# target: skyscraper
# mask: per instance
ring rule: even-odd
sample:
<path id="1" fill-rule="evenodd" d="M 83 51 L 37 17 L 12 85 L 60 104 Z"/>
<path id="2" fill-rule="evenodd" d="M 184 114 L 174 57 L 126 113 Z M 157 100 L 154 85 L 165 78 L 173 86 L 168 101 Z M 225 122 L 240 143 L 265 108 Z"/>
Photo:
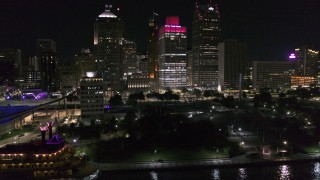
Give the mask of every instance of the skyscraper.
<path id="1" fill-rule="evenodd" d="M 193 79 L 192 82 L 194 86 L 203 87 L 217 88 L 218 83 L 218 45 L 220 41 L 220 34 L 221 30 L 220 25 L 220 18 L 219 11 L 217 5 L 213 5 L 212 3 L 209 3 L 204 10 L 196 4 L 193 21 L 192 36 L 192 48 L 193 56 L 192 75 Z"/>
<path id="2" fill-rule="evenodd" d="M 186 27 L 179 25 L 179 17 L 175 16 L 170 16 L 166 18 L 166 25 L 161 27 L 159 30 L 159 84 L 161 89 L 169 88 L 173 88 L 186 87 L 187 83 L 186 79 L 187 57 L 187 31 Z"/>
<path id="3" fill-rule="evenodd" d="M 153 13 L 153 18 L 151 19 L 149 19 L 148 29 L 147 46 L 147 52 L 149 63 L 148 61 L 148 66 L 147 68 L 150 79 L 151 88 L 156 89 L 158 89 L 158 84 L 159 76 L 158 72 L 159 68 L 159 41 L 158 26 L 155 20 L 155 15 L 158 15 L 155 13 Z"/>
<path id="4" fill-rule="evenodd" d="M 38 39 L 37 42 L 37 56 L 39 60 L 39 68 L 41 75 L 41 86 L 42 90 L 50 92 L 56 91 L 58 88 L 58 83 L 59 83 L 57 74 L 58 68 L 58 63 L 56 55 L 56 42 L 51 39 Z"/>
<path id="5" fill-rule="evenodd" d="M 295 54 L 296 58 L 293 61 L 294 74 L 297 76 L 307 76 L 314 77 L 316 78 L 318 74 L 318 69 L 319 63 L 318 65 L 319 57 L 319 51 L 317 51 L 313 49 L 307 48 L 307 46 L 303 46 L 303 47 L 295 49 Z"/>
<path id="6" fill-rule="evenodd" d="M 241 77 L 241 83 L 243 79 L 243 77 L 247 71 L 248 65 L 247 49 L 247 45 L 244 43 L 239 42 L 236 40 L 227 40 L 222 43 L 220 43 L 218 47 L 219 51 L 218 66 L 219 76 L 218 74 L 219 80 L 218 79 L 219 89 L 224 90 L 237 90 L 241 87 L 239 83 Z"/>
<path id="7" fill-rule="evenodd" d="M 13 82 L 21 73 L 21 50 L 19 49 L 0 49 L 0 84 L 13 83 Z"/>
<path id="8" fill-rule="evenodd" d="M 120 86 L 122 76 L 121 71 L 121 61 L 123 37 L 123 25 L 118 17 L 114 14 L 111 11 L 112 6 L 106 5 L 106 8 L 104 12 L 98 16 L 94 25 L 94 52 L 97 59 L 97 64 L 98 70 L 102 75 L 105 85 L 107 91 L 113 91 L 119 88 Z"/>

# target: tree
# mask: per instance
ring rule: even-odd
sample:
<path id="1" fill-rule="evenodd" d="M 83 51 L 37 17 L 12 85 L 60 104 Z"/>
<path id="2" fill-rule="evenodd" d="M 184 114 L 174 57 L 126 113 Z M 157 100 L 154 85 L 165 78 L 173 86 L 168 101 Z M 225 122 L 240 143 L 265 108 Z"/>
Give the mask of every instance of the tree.
<path id="1" fill-rule="evenodd" d="M 193 88 L 193 94 L 196 96 L 197 100 L 200 96 L 201 95 L 201 91 L 200 90 L 195 88 L 194 90 Z"/>
<path id="2" fill-rule="evenodd" d="M 211 92 L 210 94 L 209 90 L 205 90 L 203 93 L 203 96 L 207 98 L 211 96 Z"/>
<path id="3" fill-rule="evenodd" d="M 121 95 L 114 95 L 114 96 L 110 98 L 109 103 L 110 105 L 115 106 L 119 106 L 123 104 Z"/>

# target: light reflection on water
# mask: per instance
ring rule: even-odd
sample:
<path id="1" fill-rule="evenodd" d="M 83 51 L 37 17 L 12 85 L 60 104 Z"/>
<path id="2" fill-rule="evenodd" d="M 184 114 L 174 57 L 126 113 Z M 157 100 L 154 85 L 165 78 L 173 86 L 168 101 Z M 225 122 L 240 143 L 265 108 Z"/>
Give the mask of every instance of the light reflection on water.
<path id="1" fill-rule="evenodd" d="M 280 165 L 278 170 L 277 173 L 280 180 L 290 180 L 290 179 L 292 176 L 292 171 L 290 167 L 291 166 L 285 165 Z"/>
<path id="2" fill-rule="evenodd" d="M 152 171 L 150 172 L 151 180 L 158 180 L 158 173 L 154 171 Z"/>
<path id="3" fill-rule="evenodd" d="M 313 166 L 313 171 L 312 172 L 314 179 L 320 179 L 320 163 L 319 162 L 315 162 Z"/>
<path id="4" fill-rule="evenodd" d="M 247 180 L 248 178 L 248 177 L 247 173 L 246 168 L 239 168 L 238 172 L 238 176 L 237 179 L 240 180 Z"/>
<path id="5" fill-rule="evenodd" d="M 213 169 L 211 172 L 212 180 L 220 180 L 220 173 L 219 169 Z"/>

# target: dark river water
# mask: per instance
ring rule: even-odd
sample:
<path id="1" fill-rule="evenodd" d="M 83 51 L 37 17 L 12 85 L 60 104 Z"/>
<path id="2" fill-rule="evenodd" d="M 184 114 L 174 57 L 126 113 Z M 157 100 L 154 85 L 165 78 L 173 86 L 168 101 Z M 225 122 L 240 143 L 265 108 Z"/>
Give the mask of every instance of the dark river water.
<path id="1" fill-rule="evenodd" d="M 139 171 L 111 172 L 102 172 L 99 179 L 112 180 L 226 180 L 230 179 L 241 180 L 254 179 L 261 180 L 271 180 L 275 179 L 284 180 L 320 180 L 320 162 L 301 162 L 294 164 L 270 165 L 244 167 L 234 168 L 213 168 L 193 169 L 161 170 Z"/>

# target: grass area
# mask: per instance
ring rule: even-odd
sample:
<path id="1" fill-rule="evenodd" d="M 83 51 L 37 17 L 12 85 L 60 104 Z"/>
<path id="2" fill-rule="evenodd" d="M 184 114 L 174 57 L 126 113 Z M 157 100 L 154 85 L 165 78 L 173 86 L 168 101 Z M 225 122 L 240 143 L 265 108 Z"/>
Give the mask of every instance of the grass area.
<path id="1" fill-rule="evenodd" d="M 319 153 L 320 151 L 320 146 L 314 145 L 309 145 L 311 146 L 306 146 L 302 147 L 302 150 L 307 153 Z"/>
<path id="2" fill-rule="evenodd" d="M 0 140 L 6 139 L 9 138 L 20 135 L 20 134 L 28 132 L 32 132 L 35 128 L 31 126 L 24 126 L 21 131 L 21 129 L 15 129 L 11 131 L 8 133 L 3 134 L 0 136 Z"/>
<path id="3" fill-rule="evenodd" d="M 217 153 L 216 149 L 201 148 L 176 148 L 178 147 L 172 148 L 146 148 L 142 149 L 128 148 L 120 149 L 122 148 L 118 148 L 111 150 L 103 144 L 107 142 L 99 142 L 98 144 L 82 147 L 78 147 L 76 150 L 77 153 L 83 152 L 86 153 L 89 158 L 94 161 L 105 162 L 130 162 L 155 161 L 159 160 L 168 161 L 186 161 L 201 160 L 219 158 L 225 158 L 230 157 L 229 148 L 220 149 Z"/>

